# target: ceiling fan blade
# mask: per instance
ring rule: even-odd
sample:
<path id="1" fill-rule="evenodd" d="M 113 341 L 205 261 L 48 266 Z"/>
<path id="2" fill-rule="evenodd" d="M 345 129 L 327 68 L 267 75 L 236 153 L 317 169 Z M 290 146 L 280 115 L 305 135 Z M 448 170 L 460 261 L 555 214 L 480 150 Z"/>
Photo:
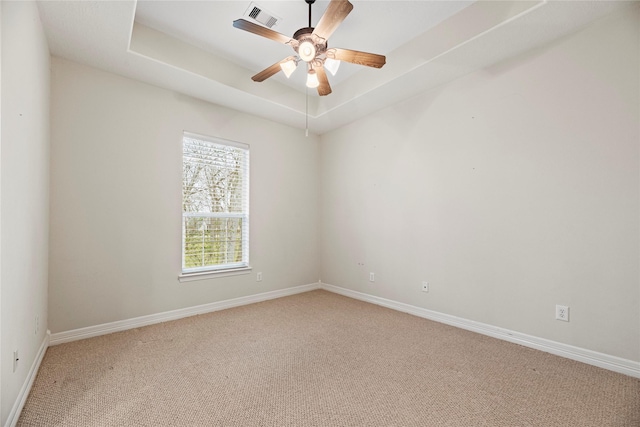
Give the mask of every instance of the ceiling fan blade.
<path id="1" fill-rule="evenodd" d="M 233 26 L 242 30 L 250 32 L 258 35 L 275 41 L 280 43 L 287 44 L 293 40 L 291 38 L 282 34 L 265 27 L 253 23 L 243 19 L 238 19 L 233 22 Z"/>
<path id="2" fill-rule="evenodd" d="M 261 82 L 278 73 L 281 69 L 280 64 L 288 61 L 294 58 L 290 56 L 270 66 L 253 76 L 252 80 L 256 82 Z"/>
<path id="3" fill-rule="evenodd" d="M 333 48 L 327 51 L 328 56 L 338 60 L 371 67 L 380 68 L 387 62 L 385 56 L 381 55 L 358 51 L 338 48 Z"/>
<path id="4" fill-rule="evenodd" d="M 354 6 L 347 0 L 331 0 L 324 14 L 320 19 L 313 32 L 313 34 L 326 40 L 327 40 L 352 10 Z"/>
<path id="5" fill-rule="evenodd" d="M 332 91 L 325 71 L 322 65 L 318 67 L 314 67 L 320 84 L 317 88 L 318 93 L 320 96 L 324 96 L 329 95 Z"/>

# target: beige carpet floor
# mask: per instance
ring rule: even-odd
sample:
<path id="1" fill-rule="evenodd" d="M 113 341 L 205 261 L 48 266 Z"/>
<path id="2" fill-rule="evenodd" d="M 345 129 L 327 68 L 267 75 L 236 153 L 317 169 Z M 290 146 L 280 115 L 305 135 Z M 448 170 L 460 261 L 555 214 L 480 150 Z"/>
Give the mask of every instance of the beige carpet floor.
<path id="1" fill-rule="evenodd" d="M 617 426 L 640 426 L 640 380 L 524 347 L 326 292 L 312 292 L 56 346 L 48 349 L 17 426 L 357 426 Z"/>

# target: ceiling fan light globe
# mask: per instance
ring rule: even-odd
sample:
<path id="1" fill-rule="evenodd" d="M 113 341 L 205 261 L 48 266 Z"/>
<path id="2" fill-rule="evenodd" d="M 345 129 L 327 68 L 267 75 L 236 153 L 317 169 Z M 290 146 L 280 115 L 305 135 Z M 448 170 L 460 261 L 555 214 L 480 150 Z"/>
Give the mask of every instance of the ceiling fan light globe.
<path id="1" fill-rule="evenodd" d="M 306 86 L 310 88 L 317 88 L 319 85 L 319 81 L 316 73 L 315 70 L 310 70 L 308 73 L 307 79 Z"/>
<path id="2" fill-rule="evenodd" d="M 334 76 L 335 76 L 337 72 L 340 65 L 340 60 L 336 60 L 331 58 L 326 58 L 324 62 L 324 67 Z"/>
<path id="3" fill-rule="evenodd" d="M 316 49 L 313 43 L 309 41 L 305 41 L 300 44 L 298 50 L 298 54 L 303 61 L 308 62 L 312 61 L 316 55 Z"/>
<path id="4" fill-rule="evenodd" d="M 294 60 L 290 60 L 280 64 L 280 67 L 288 79 L 291 75 L 296 69 L 297 65 Z"/>

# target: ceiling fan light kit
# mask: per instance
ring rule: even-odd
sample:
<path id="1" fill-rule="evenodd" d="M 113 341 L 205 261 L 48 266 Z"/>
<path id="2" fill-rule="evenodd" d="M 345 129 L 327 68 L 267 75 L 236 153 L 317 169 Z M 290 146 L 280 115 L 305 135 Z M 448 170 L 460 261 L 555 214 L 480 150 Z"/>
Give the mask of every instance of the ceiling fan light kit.
<path id="1" fill-rule="evenodd" d="M 308 72 L 306 86 L 310 88 L 316 88 L 318 87 L 320 83 L 316 72 L 312 67 Z"/>
<path id="2" fill-rule="evenodd" d="M 341 61 L 377 68 L 381 68 L 386 63 L 386 58 L 382 55 L 338 48 L 327 49 L 327 40 L 354 7 L 348 0 L 331 0 L 324 14 L 320 19 L 316 27 L 311 27 L 311 8 L 315 0 L 305 0 L 309 7 L 309 26 L 299 29 L 291 38 L 267 28 L 242 19 L 233 22 L 234 27 L 289 45 L 293 48 L 297 56 L 286 58 L 260 72 L 252 77 L 254 81 L 261 82 L 282 70 L 288 79 L 295 70 L 299 62 L 304 61 L 308 66 L 306 86 L 312 88 L 317 88 L 319 96 L 325 96 L 331 93 L 331 88 L 325 72 L 325 68 L 334 76 L 337 71 Z"/>
<path id="3" fill-rule="evenodd" d="M 333 59 L 327 56 L 327 57 L 324 62 L 324 67 L 334 76 L 335 76 L 338 70 L 340 65 L 340 61 L 338 60 Z"/>
<path id="4" fill-rule="evenodd" d="M 280 66 L 283 72 L 288 79 L 294 71 L 295 71 L 297 67 L 297 63 L 295 59 L 292 58 L 280 63 Z"/>
<path id="5" fill-rule="evenodd" d="M 309 62 L 315 59 L 316 55 L 316 49 L 314 44 L 310 40 L 306 40 L 299 44 L 298 53 L 301 59 L 306 62 Z"/>

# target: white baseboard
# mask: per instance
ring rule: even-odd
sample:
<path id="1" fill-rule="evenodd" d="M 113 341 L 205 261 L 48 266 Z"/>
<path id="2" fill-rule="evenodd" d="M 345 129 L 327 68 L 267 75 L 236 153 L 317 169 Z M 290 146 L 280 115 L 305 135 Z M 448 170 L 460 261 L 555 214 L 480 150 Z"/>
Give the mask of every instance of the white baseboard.
<path id="1" fill-rule="evenodd" d="M 5 427 L 13 427 L 16 425 L 20 415 L 38 372 L 40 366 L 50 342 L 50 332 L 47 331 L 27 376 L 5 423 Z"/>
<path id="2" fill-rule="evenodd" d="M 50 345 L 55 345 L 78 340 L 107 334 L 136 328 L 149 325 L 216 311 L 297 294 L 320 288 L 320 282 L 311 284 L 294 287 L 211 303 L 149 315 L 102 324 L 63 332 L 55 333 L 51 335 Z"/>
<path id="3" fill-rule="evenodd" d="M 320 282 L 312 284 L 305 285 L 238 298 L 145 316 L 52 334 L 48 345 L 54 345 L 168 321 L 287 296 L 318 289 L 322 289 L 349 297 L 435 321 L 539 350 L 634 377 L 640 378 L 640 362 L 625 359 L 545 339 L 466 319 L 391 300 L 324 283 Z"/>
<path id="4" fill-rule="evenodd" d="M 563 357 L 634 377 L 640 378 L 640 362 L 633 361 L 557 342 L 537 337 L 450 315 L 371 295 L 324 283 L 320 283 L 320 288 L 345 296 L 382 306 L 399 311 L 482 334 L 546 352 Z"/>

